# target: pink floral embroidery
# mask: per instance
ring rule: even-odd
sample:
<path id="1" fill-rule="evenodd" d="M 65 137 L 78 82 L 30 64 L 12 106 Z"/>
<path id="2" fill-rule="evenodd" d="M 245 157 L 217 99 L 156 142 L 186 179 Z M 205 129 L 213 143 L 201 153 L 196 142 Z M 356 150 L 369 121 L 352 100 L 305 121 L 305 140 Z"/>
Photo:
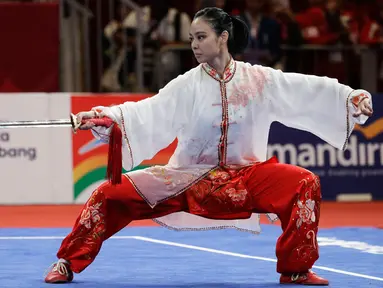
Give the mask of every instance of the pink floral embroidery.
<path id="1" fill-rule="evenodd" d="M 251 82 L 255 88 L 258 95 L 262 95 L 262 94 L 267 83 L 269 81 L 267 75 L 265 71 L 265 68 L 256 67 L 252 67 L 252 69 L 249 69 L 249 73 L 251 76 Z"/>
<path id="2" fill-rule="evenodd" d="M 233 92 L 228 99 L 228 103 L 232 104 L 234 106 L 240 106 L 245 107 L 249 104 L 250 100 L 255 94 L 255 92 L 250 85 L 246 86 L 248 84 L 244 84 L 237 87 L 236 88 Z"/>
<path id="3" fill-rule="evenodd" d="M 92 223 L 95 223 L 100 221 L 103 214 L 101 214 L 99 210 L 102 204 L 101 202 L 96 204 L 88 206 L 87 208 L 82 211 L 81 217 L 79 222 L 80 224 L 85 226 L 88 229 L 90 229 Z"/>
<path id="4" fill-rule="evenodd" d="M 299 209 L 297 212 L 298 216 L 299 214 L 299 219 L 298 219 L 296 224 L 299 229 L 303 222 L 304 223 L 311 224 L 315 222 L 316 218 L 314 210 L 315 206 L 315 201 L 310 199 L 308 199 L 303 203 L 302 201 L 298 200 L 297 204 Z"/>
<path id="5" fill-rule="evenodd" d="M 225 191 L 225 193 L 231 198 L 233 202 L 242 202 L 246 200 L 247 192 L 246 190 L 237 190 L 234 188 L 230 188 Z"/>
<path id="6" fill-rule="evenodd" d="M 249 67 L 244 67 L 241 75 L 249 76 L 244 78 L 239 81 L 239 85 L 234 86 L 234 90 L 228 99 L 228 103 L 232 104 L 235 108 L 246 107 L 249 103 L 249 102 L 259 96 L 262 96 L 266 85 L 269 81 L 266 73 L 262 68 L 255 67 L 247 68 Z"/>

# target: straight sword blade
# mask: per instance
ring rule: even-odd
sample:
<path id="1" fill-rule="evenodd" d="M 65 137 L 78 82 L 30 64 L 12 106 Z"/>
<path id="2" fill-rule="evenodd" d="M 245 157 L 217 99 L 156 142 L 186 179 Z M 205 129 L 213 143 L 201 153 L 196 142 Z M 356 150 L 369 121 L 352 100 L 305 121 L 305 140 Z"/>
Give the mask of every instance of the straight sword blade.
<path id="1" fill-rule="evenodd" d="M 72 127 L 72 123 L 70 119 L 61 119 L 57 120 L 43 120 L 23 121 L 10 121 L 0 122 L 0 129 L 5 128 L 11 128 L 32 127 L 66 127 L 64 126 Z"/>

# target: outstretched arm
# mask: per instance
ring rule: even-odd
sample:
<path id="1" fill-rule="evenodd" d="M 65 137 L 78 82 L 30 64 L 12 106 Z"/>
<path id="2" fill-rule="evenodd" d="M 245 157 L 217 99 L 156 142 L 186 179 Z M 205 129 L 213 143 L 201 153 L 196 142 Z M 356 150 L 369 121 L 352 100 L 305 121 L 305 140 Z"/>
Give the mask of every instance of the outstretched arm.
<path id="1" fill-rule="evenodd" d="M 355 124 L 364 124 L 372 113 L 372 101 L 371 94 L 364 90 L 355 90 L 348 86 L 339 83 L 336 79 L 293 73 L 286 73 L 268 68 L 264 69 L 268 69 L 270 81 L 274 85 L 269 85 L 270 101 L 268 102 L 271 116 L 271 121 L 277 121 L 289 127 L 311 132 L 339 149 L 344 149 Z"/>
<path id="2" fill-rule="evenodd" d="M 91 112 L 87 112 L 86 116 L 97 113 L 97 117 L 101 117 L 106 116 L 112 119 L 120 128 L 122 132 L 123 154 L 123 166 L 128 171 L 139 165 L 143 160 L 150 159 L 158 152 L 169 145 L 177 136 L 180 130 L 190 122 L 193 105 L 193 94 L 190 87 L 191 79 L 186 75 L 182 75 L 173 80 L 156 95 L 138 102 L 126 102 L 122 104 L 109 107 L 98 106 L 93 108 Z M 85 126 L 84 129 L 91 129 L 95 137 L 104 141 L 108 141 L 111 128 L 97 127 L 89 123 L 90 127 Z"/>

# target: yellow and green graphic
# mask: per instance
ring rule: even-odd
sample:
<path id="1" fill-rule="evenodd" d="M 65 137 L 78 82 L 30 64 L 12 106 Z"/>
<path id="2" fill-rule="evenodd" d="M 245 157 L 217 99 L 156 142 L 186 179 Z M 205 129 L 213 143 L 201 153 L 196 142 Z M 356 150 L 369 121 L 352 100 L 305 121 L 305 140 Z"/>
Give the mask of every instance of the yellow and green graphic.
<path id="1" fill-rule="evenodd" d="M 98 185 L 100 185 L 105 180 L 108 152 L 108 145 L 101 142 L 94 138 L 90 131 L 80 131 L 73 135 L 73 173 L 74 193 L 73 198 L 75 202 L 84 202 Z M 86 95 L 83 94 L 79 95 L 72 95 L 72 113 L 77 113 L 81 111 L 87 111 L 96 106 L 109 106 L 122 103 L 128 101 L 138 101 L 153 96 L 150 94 L 125 94 L 121 95 L 111 94 L 96 94 Z M 170 146 L 159 152 L 156 156 L 149 160 L 145 161 L 134 169 L 141 169 L 153 165 L 162 165 L 166 164 L 176 148 L 176 140 Z"/>

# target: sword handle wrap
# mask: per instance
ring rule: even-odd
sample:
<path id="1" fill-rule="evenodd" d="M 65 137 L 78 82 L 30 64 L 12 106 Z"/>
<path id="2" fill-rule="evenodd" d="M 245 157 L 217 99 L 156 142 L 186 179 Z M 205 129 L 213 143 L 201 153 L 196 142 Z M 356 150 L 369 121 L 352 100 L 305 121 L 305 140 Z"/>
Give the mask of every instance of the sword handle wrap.
<path id="1" fill-rule="evenodd" d="M 84 124 L 89 121 L 90 122 L 92 122 L 95 126 L 104 127 L 108 128 L 112 126 L 114 122 L 113 121 L 113 120 L 108 117 L 105 117 L 101 118 L 95 118 L 83 120 L 82 123 Z"/>

